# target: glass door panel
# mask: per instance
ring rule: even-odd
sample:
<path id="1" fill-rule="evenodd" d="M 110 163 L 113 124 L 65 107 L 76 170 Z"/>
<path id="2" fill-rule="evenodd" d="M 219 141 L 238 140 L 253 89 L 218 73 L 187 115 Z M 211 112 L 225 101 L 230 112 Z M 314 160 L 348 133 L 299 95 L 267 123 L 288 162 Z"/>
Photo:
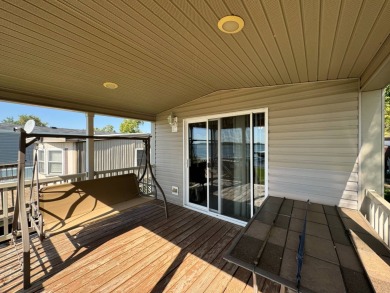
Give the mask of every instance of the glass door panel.
<path id="1" fill-rule="evenodd" d="M 267 195 L 267 135 L 266 112 L 254 113 L 249 112 L 236 116 L 212 117 L 188 123 L 187 134 L 188 159 L 187 168 L 187 199 L 189 204 L 198 206 L 201 210 L 205 210 L 247 222 L 257 210 Z"/>
<path id="2" fill-rule="evenodd" d="M 208 123 L 209 130 L 208 131 L 209 134 L 208 139 L 208 144 L 209 148 L 208 153 L 209 158 L 208 161 L 208 183 L 209 205 L 209 209 L 218 212 L 219 210 L 219 175 L 218 177 L 219 171 L 219 157 L 218 153 L 219 147 L 219 141 L 218 120 L 210 120 Z"/>
<path id="3" fill-rule="evenodd" d="M 265 174 L 266 168 L 265 164 L 266 158 L 266 151 L 265 146 L 266 142 L 265 123 L 265 113 L 257 113 L 253 115 L 253 178 L 253 193 L 254 213 L 256 212 L 265 198 Z"/>
<path id="4" fill-rule="evenodd" d="M 202 206 L 207 207 L 207 185 L 206 187 L 207 180 L 206 176 L 207 158 L 207 122 L 198 122 L 196 123 L 189 123 L 188 128 L 188 152 L 189 156 L 188 160 L 189 176 L 188 192 L 189 198 L 189 202 L 195 204 Z"/>
<path id="5" fill-rule="evenodd" d="M 248 221 L 251 216 L 251 188 L 250 184 L 251 180 L 250 175 L 250 115 L 245 115 L 221 118 L 221 143 L 220 147 L 221 157 L 221 214 L 244 221 Z"/>

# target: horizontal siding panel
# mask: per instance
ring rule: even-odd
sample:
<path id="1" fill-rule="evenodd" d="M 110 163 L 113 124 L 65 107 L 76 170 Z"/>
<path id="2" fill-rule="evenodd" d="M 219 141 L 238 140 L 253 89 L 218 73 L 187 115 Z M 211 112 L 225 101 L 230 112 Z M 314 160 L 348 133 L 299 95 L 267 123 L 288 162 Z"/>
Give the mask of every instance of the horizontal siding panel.
<path id="1" fill-rule="evenodd" d="M 318 132 L 319 130 L 323 131 L 324 130 L 337 130 L 341 129 L 345 131 L 352 130 L 356 131 L 358 126 L 358 122 L 355 117 L 355 119 L 346 120 L 342 121 L 322 121 L 318 122 L 314 121 L 305 123 L 295 124 L 288 124 L 276 125 L 273 122 L 272 129 L 273 133 L 281 132 L 300 131 L 314 131 Z"/>
<path id="2" fill-rule="evenodd" d="M 350 93 L 358 90 L 358 84 L 356 79 L 347 79 L 343 80 L 332 81 L 332 85 L 328 82 L 306 83 L 302 84 L 286 85 L 278 86 L 241 89 L 234 90 L 220 91 L 203 97 L 175 108 L 175 110 L 180 110 L 180 112 L 191 111 L 197 109 L 197 107 L 208 104 L 212 107 L 217 105 L 216 103 L 223 101 L 229 101 L 233 103 L 241 103 L 252 102 L 255 100 L 260 103 L 270 105 L 280 102 L 286 102 L 295 100 L 299 100 L 307 98 L 321 97 L 335 95 L 341 95 L 345 93 Z"/>
<path id="3" fill-rule="evenodd" d="M 286 183 L 293 185 L 312 187 L 317 189 L 321 188 L 325 188 L 329 189 L 350 191 L 357 192 L 358 190 L 358 182 L 346 182 L 348 183 L 343 182 L 333 181 L 329 182 L 319 178 L 317 179 L 309 178 L 305 177 L 291 176 L 282 176 L 270 176 L 273 182 L 277 183 L 277 184 L 281 183 L 285 184 Z"/>
<path id="4" fill-rule="evenodd" d="M 338 171 L 345 172 L 357 172 L 358 168 L 358 164 L 352 165 L 348 163 L 340 164 L 342 163 L 334 164 L 330 163 L 328 164 L 324 163 L 318 164 L 314 163 L 310 163 L 294 162 L 291 160 L 288 162 L 271 161 L 270 159 L 270 168 L 274 167 L 278 167 L 293 168 L 298 166 L 305 169 L 324 170 Z"/>
<path id="5" fill-rule="evenodd" d="M 358 152 L 350 149 L 351 148 L 328 147 L 323 147 L 322 145 L 311 147 L 307 147 L 291 148 L 287 141 L 286 144 L 279 146 L 272 146 L 272 154 L 278 154 L 301 155 L 308 155 L 329 156 L 333 156 L 340 157 L 345 155 L 349 155 L 357 157 Z"/>
<path id="6" fill-rule="evenodd" d="M 355 129 L 329 130 L 315 131 L 311 131 L 307 130 L 307 131 L 302 130 L 298 132 L 291 132 L 291 131 L 283 133 L 279 132 L 276 133 L 270 130 L 269 133 L 269 137 L 273 139 L 280 139 L 299 138 L 303 140 L 312 140 L 326 137 L 327 138 L 351 138 L 355 139 L 358 134 L 358 130 L 355 126 Z"/>
<path id="7" fill-rule="evenodd" d="M 175 108 L 175 113 L 185 118 L 203 115 L 207 115 L 247 109 L 254 109 L 263 107 L 276 108 L 284 103 L 292 101 L 301 101 L 304 99 L 318 98 L 326 102 L 327 95 L 342 95 L 349 92 L 357 91 L 358 89 L 356 80 L 335 81 L 333 86 L 329 87 L 329 83 L 315 83 L 318 88 L 312 89 L 308 89 L 307 84 L 303 84 L 288 86 L 279 86 L 284 90 L 271 87 L 259 88 L 257 94 L 254 90 L 247 93 L 246 89 L 242 92 L 238 90 L 232 93 L 223 93 L 219 96 L 202 98 L 179 107 Z M 351 82 L 355 83 L 352 87 L 347 85 Z M 326 92 L 321 92 L 321 88 L 326 90 Z"/>
<path id="8" fill-rule="evenodd" d="M 274 117 L 270 122 L 269 126 L 280 125 L 285 125 L 298 124 L 314 122 L 318 122 L 339 121 L 347 119 L 358 121 L 358 109 L 353 110 L 349 109 L 348 111 L 344 111 L 341 116 L 339 112 L 332 113 L 318 114 L 314 115 L 310 113 L 303 115 L 295 117 L 280 117 L 278 118 Z"/>
<path id="9" fill-rule="evenodd" d="M 270 118 L 286 117 L 293 116 L 298 116 L 308 114 L 318 114 L 331 113 L 349 111 L 347 110 L 356 109 L 357 111 L 357 101 L 353 101 L 351 102 L 347 102 L 335 104 L 326 105 L 312 106 L 297 108 L 293 108 L 282 110 L 270 112 Z"/>
<path id="10" fill-rule="evenodd" d="M 310 199 L 312 203 L 316 203 L 328 205 L 336 205 L 340 207 L 352 209 L 356 210 L 357 208 L 357 201 L 355 200 L 341 199 L 334 200 L 336 199 L 324 196 L 320 196 L 322 197 L 312 198 Z M 297 200 L 307 201 L 308 197 L 308 195 L 303 194 L 299 192 L 297 193 L 289 192 L 289 193 L 281 191 L 276 191 L 278 192 L 274 192 L 269 196 L 282 197 L 280 198 L 287 197 L 293 198 Z"/>
<path id="11" fill-rule="evenodd" d="M 332 96 L 320 97 L 315 97 L 305 98 L 298 96 L 296 100 L 288 101 L 284 101 L 282 100 L 277 103 L 276 102 L 272 103 L 272 107 L 279 110 L 289 110 L 294 108 L 298 109 L 302 108 L 306 108 L 308 106 L 318 106 L 329 105 L 331 104 L 337 107 L 339 103 L 354 102 L 356 99 L 356 95 L 353 93 L 347 92 L 349 93 L 330 95 Z"/>
<path id="12" fill-rule="evenodd" d="M 270 161 L 281 162 L 285 161 L 287 162 L 292 160 L 293 159 L 296 163 L 297 161 L 303 164 L 308 163 L 321 164 L 339 164 L 341 165 L 348 164 L 352 167 L 354 165 L 356 161 L 356 157 L 354 156 L 331 156 L 333 157 L 327 156 L 322 156 L 296 155 L 292 157 L 290 154 L 269 154 L 269 159 Z"/>
<path id="13" fill-rule="evenodd" d="M 305 194 L 313 198 L 324 196 L 331 198 L 340 198 L 340 192 L 341 194 L 341 198 L 351 200 L 355 196 L 357 196 L 356 192 L 341 189 L 333 188 L 327 187 L 329 188 L 320 188 L 313 186 L 297 184 L 282 182 L 273 181 L 273 182 L 269 184 L 269 191 L 271 196 L 273 190 L 282 190 L 286 192 L 299 193 Z"/>
<path id="14" fill-rule="evenodd" d="M 340 138 L 329 140 L 331 139 L 322 139 L 304 140 L 306 141 L 295 139 L 272 139 L 270 138 L 269 146 L 278 146 L 278 145 L 287 143 L 292 147 L 296 146 L 297 147 L 311 147 L 316 146 L 331 147 L 333 146 L 338 147 L 353 148 L 357 148 L 357 143 L 356 138 L 344 139 L 338 139 Z"/>
<path id="15" fill-rule="evenodd" d="M 212 94 L 159 114 L 156 123 L 156 148 L 157 176 L 167 193 L 171 193 L 171 185 L 179 187 L 181 198 L 183 194 L 183 119 L 188 118 L 264 108 L 268 108 L 269 139 L 268 143 L 269 157 L 269 196 L 285 196 L 303 200 L 308 196 L 315 202 L 357 208 L 358 174 L 358 80 L 338 80 L 338 81 L 310 83 L 292 85 L 232 90 Z M 172 133 L 166 119 L 171 111 L 179 118 L 178 133 Z"/>
<path id="16" fill-rule="evenodd" d="M 325 182 L 358 182 L 358 173 L 354 172 L 342 172 L 322 170 L 316 170 L 299 168 L 297 166 L 294 168 L 278 168 L 274 167 L 269 170 L 269 176 L 282 176 L 287 177 L 285 176 L 296 177 L 303 177 L 316 180 L 316 179 L 321 180 Z"/>

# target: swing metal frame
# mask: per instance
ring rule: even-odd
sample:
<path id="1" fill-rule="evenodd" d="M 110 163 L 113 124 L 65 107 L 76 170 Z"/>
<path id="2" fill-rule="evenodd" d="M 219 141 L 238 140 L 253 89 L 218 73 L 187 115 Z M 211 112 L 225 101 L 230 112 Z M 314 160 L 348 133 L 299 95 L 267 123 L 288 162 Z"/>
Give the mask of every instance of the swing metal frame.
<path id="1" fill-rule="evenodd" d="M 18 158 L 17 191 L 16 202 L 12 227 L 12 241 L 16 247 L 16 240 L 20 235 L 22 240 L 22 256 L 20 256 L 21 269 L 23 273 L 23 285 L 24 289 L 28 289 L 31 285 L 30 258 L 30 231 L 28 223 L 29 221 L 33 229 L 42 241 L 44 239 L 43 226 L 43 218 L 39 210 L 39 193 L 37 193 L 37 201 L 30 200 L 29 214 L 27 211 L 25 197 L 25 168 L 26 148 L 39 140 L 43 138 L 57 138 L 80 139 L 102 139 L 113 140 L 117 139 L 140 140 L 144 143 L 145 148 L 146 160 L 142 175 L 137 179 L 140 183 L 145 177 L 147 170 L 151 173 L 152 181 L 161 193 L 163 200 L 166 218 L 169 218 L 168 208 L 165 193 L 154 175 L 150 161 L 150 135 L 138 136 L 127 135 L 125 136 L 99 136 L 77 135 L 37 133 L 28 133 L 22 128 L 15 128 L 14 131 L 20 132 Z M 39 182 L 37 168 L 37 155 L 35 152 L 34 160 L 33 175 L 30 190 L 30 197 L 32 200 L 33 192 L 34 177 L 36 173 L 36 188 L 39 189 Z M 157 199 L 157 189 L 154 197 Z"/>

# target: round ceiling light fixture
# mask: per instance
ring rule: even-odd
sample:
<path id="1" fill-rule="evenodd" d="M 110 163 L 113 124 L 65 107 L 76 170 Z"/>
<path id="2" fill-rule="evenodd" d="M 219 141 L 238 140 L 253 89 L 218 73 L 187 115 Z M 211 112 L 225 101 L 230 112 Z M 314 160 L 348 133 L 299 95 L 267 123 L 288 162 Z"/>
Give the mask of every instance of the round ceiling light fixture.
<path id="1" fill-rule="evenodd" d="M 237 32 L 241 31 L 244 26 L 244 21 L 241 17 L 233 15 L 229 15 L 224 17 L 220 19 L 218 23 L 218 27 L 222 32 L 230 34 L 239 33 Z"/>
<path id="2" fill-rule="evenodd" d="M 118 88 L 118 84 L 111 82 L 107 82 L 103 83 L 103 86 L 108 89 L 116 89 Z"/>

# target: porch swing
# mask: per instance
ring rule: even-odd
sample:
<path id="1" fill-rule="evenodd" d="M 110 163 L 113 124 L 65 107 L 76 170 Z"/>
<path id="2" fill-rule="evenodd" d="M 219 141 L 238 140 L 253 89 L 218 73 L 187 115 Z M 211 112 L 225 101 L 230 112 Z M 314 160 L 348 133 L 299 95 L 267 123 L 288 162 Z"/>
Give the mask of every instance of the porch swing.
<path id="1" fill-rule="evenodd" d="M 18 160 L 18 178 L 16 204 L 12 227 L 12 241 L 15 245 L 18 236 L 22 236 L 22 243 L 23 255 L 20 262 L 24 276 L 24 289 L 28 288 L 30 284 L 30 254 L 29 235 L 30 231 L 36 232 L 41 240 L 49 236 L 111 216 L 131 208 L 157 199 L 157 192 L 154 197 L 142 195 L 139 186 L 148 170 L 154 184 L 162 194 L 166 218 L 168 218 L 168 212 L 165 194 L 155 177 L 150 162 L 150 135 L 140 136 L 96 136 L 32 133 L 35 122 L 31 120 L 26 123 L 24 128 L 17 129 L 20 133 Z M 140 171 L 141 165 L 138 169 L 138 176 L 132 173 L 83 181 L 53 185 L 39 188 L 39 167 L 37 153 L 36 151 L 34 157 L 33 174 L 30 189 L 30 201 L 29 212 L 26 208 L 24 184 L 25 156 L 26 148 L 44 137 L 80 139 L 122 139 L 141 140 L 145 147 L 145 163 L 142 173 Z M 30 222 L 31 228 L 27 227 Z M 34 186 L 37 191 L 34 193 Z"/>

